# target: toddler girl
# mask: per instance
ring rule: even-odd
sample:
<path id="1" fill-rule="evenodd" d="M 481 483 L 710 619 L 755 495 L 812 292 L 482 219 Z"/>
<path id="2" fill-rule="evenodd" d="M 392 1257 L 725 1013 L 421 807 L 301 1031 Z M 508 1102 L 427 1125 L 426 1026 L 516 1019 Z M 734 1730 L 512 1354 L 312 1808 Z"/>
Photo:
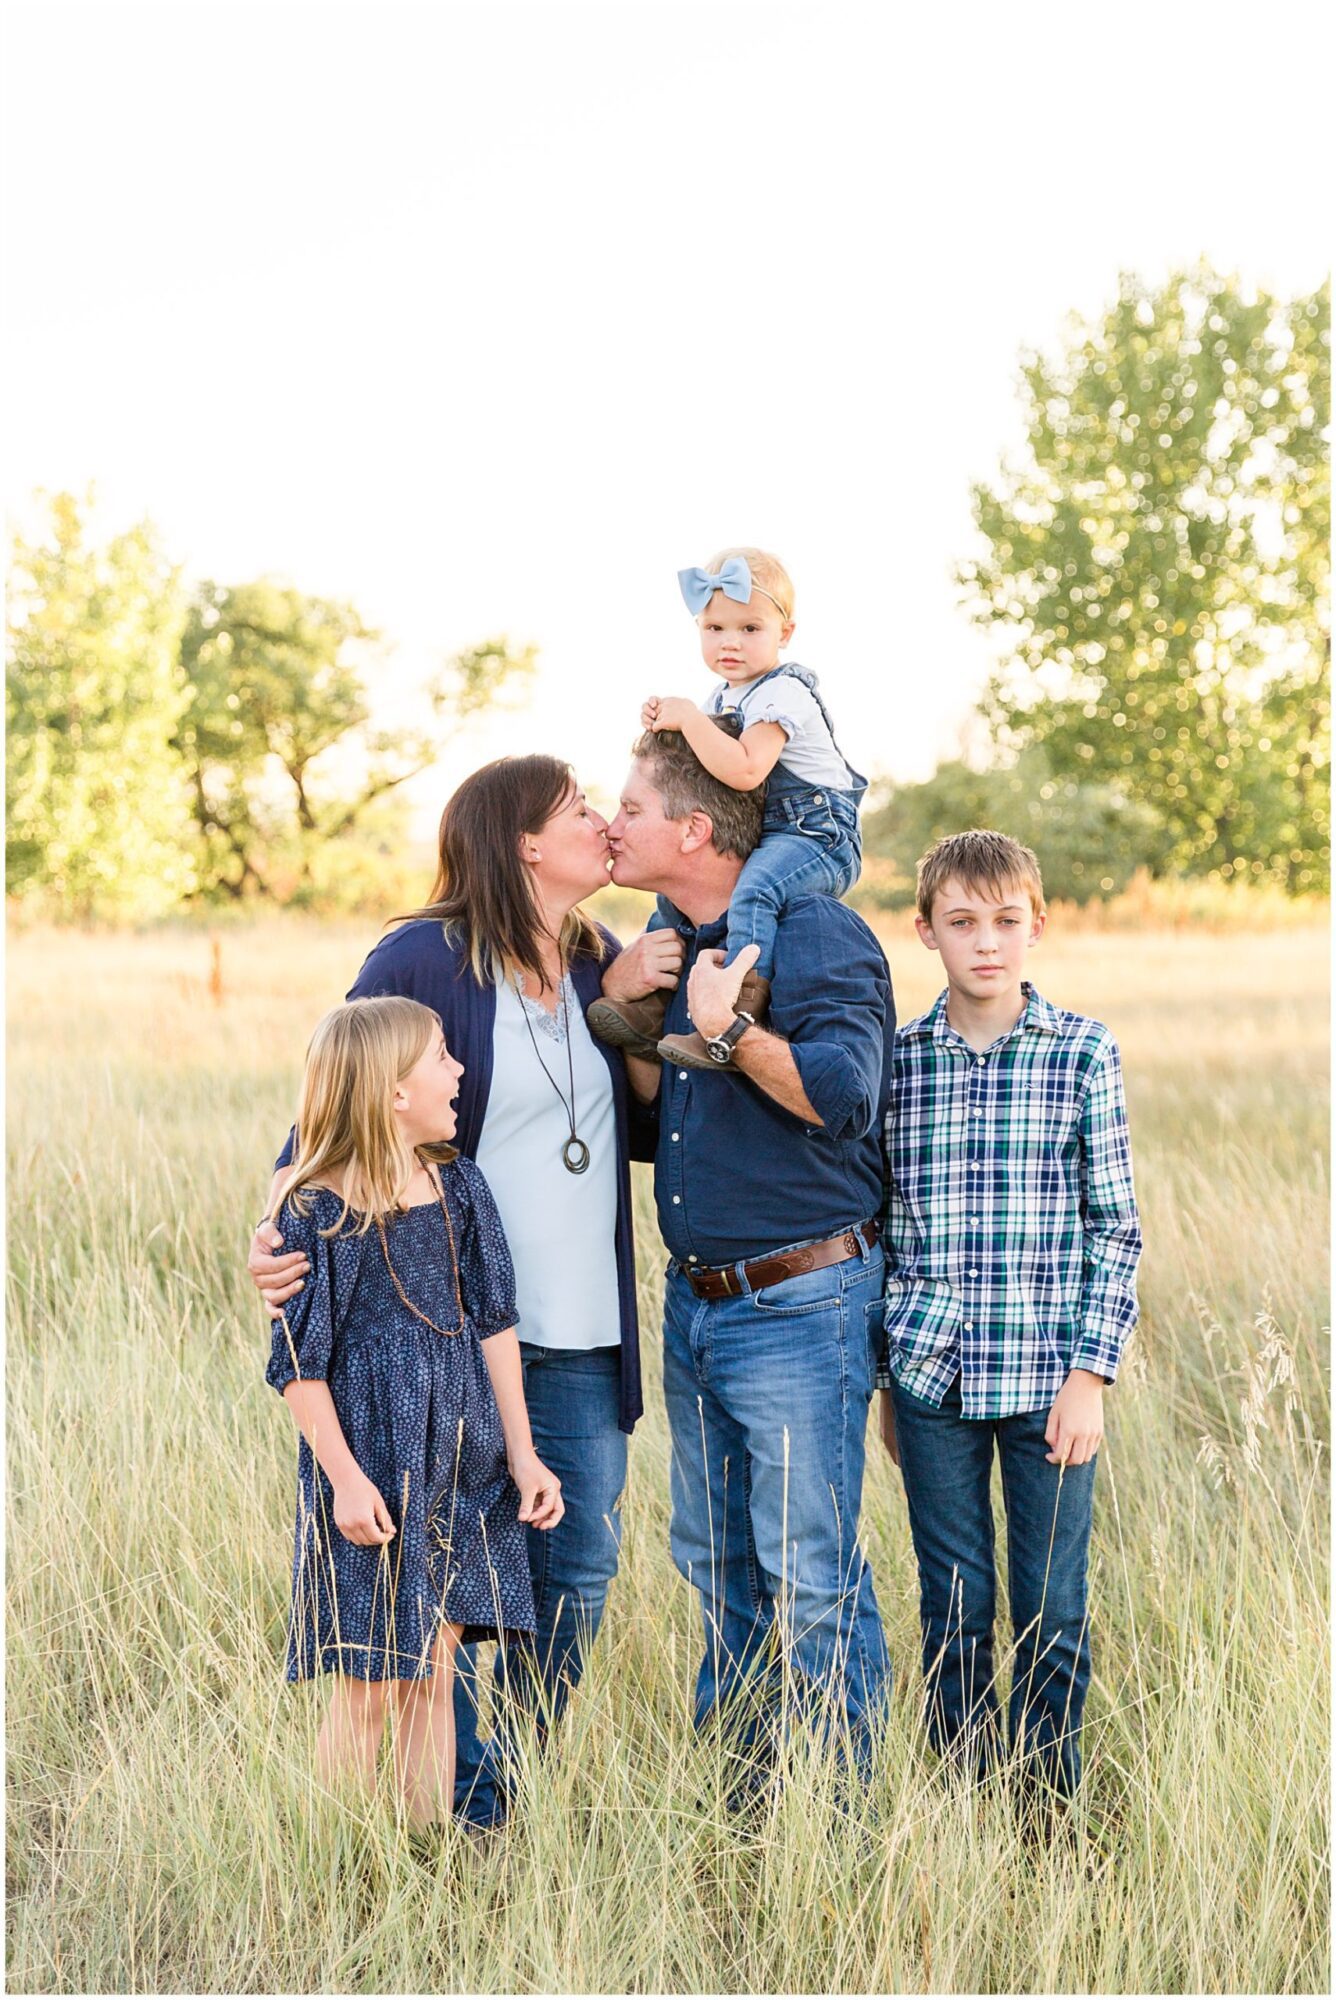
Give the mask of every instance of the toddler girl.
<path id="1" fill-rule="evenodd" d="M 759 948 L 753 969 L 743 979 L 737 1008 L 759 1020 L 767 1009 L 778 913 L 792 900 L 814 893 L 844 894 L 857 879 L 862 865 L 858 808 L 867 784 L 839 752 L 814 673 L 778 658 L 794 631 L 792 580 L 776 557 L 753 547 L 723 550 L 706 568 L 678 572 L 684 600 L 697 619 L 704 661 L 721 683 L 699 708 L 683 697 L 651 697 L 641 710 L 643 728 L 681 731 L 700 762 L 715 778 L 741 792 L 767 785 L 762 840 L 744 865 L 729 904 L 727 963 L 750 944 Z M 602 1038 L 649 1056 L 656 1041 L 659 1055 L 685 1067 L 717 1069 L 700 1034 L 660 1038 L 669 993 L 661 990 L 635 1002 L 598 1004 L 588 1018 Z M 683 921 L 673 905 L 662 897 L 650 927 L 670 927 Z"/>
<path id="2" fill-rule="evenodd" d="M 321 1773 L 372 1779 L 387 1712 L 395 1709 L 394 1769 L 410 1818 L 419 1825 L 449 1817 L 453 1786 L 452 1666 L 459 1641 L 534 1630 L 534 1605 L 522 1522 L 550 1529 L 563 1515 L 559 1483 L 534 1452 L 523 1393 L 510 1255 L 490 1192 L 478 1168 L 451 1149 L 460 1066 L 448 1053 L 437 1015 L 411 998 L 385 997 L 347 1002 L 321 1020 L 308 1051 L 297 1122 L 295 1158 L 272 1206 L 288 1248 L 306 1252 L 310 1274 L 275 1326 L 267 1379 L 287 1400 L 300 1431 L 296 1539 L 287 1676 L 296 1681 L 327 1670 L 338 1676 L 317 1747 Z"/>

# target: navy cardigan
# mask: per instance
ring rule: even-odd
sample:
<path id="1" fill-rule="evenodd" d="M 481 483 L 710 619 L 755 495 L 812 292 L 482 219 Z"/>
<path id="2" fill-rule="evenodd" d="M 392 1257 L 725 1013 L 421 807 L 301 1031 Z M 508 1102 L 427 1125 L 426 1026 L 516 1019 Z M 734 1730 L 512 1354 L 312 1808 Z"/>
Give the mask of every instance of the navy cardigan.
<path id="1" fill-rule="evenodd" d="M 439 1015 L 450 1052 L 463 1066 L 454 1143 L 462 1154 L 475 1159 L 484 1122 L 492 1078 L 496 988 L 490 979 L 480 985 L 473 973 L 466 944 L 448 938 L 439 920 L 418 918 L 383 936 L 370 952 L 346 998 L 351 999 L 391 995 L 414 998 Z M 620 1308 L 619 1428 L 628 1434 L 643 1411 L 629 1159 L 654 1157 L 653 1125 L 629 1090 L 621 1053 L 596 1041 L 608 1064 L 613 1087 L 618 1147 L 618 1189 L 615 1252 Z M 570 969 L 574 989 L 585 1011 L 600 994 L 603 969 L 622 948 L 615 936 L 599 925 L 607 952 L 601 962 L 586 953 L 574 956 Z M 291 1134 L 278 1163 L 286 1165 L 291 1157 Z"/>

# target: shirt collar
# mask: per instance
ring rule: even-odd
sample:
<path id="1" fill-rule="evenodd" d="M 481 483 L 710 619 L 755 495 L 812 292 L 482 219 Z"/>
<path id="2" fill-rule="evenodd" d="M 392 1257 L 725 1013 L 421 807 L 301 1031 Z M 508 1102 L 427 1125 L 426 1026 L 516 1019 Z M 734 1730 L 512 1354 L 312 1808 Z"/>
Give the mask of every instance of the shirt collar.
<path id="1" fill-rule="evenodd" d="M 696 926 L 680 913 L 675 928 L 689 946 L 694 939 L 700 945 L 713 946 L 726 936 L 728 925 L 728 912 L 726 908 L 718 918 Z"/>
<path id="2" fill-rule="evenodd" d="M 998 1040 L 1009 1040 L 1025 1032 L 1060 1034 L 1061 1026 L 1057 1011 L 1029 981 L 1023 981 L 1022 990 L 1026 997 L 1026 1006 L 1011 1029 Z M 951 1026 L 947 1014 L 948 991 L 944 990 L 926 1013 L 900 1031 L 902 1037 L 929 1037 L 938 1044 L 957 1043 L 964 1041 Z"/>

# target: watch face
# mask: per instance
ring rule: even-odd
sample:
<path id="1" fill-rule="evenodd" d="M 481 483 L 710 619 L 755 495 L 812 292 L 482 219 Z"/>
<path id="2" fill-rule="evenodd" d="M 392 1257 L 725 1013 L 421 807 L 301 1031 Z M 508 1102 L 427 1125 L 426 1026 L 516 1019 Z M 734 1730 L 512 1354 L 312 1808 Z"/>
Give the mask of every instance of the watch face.
<path id="1" fill-rule="evenodd" d="M 726 1041 L 717 1038 L 706 1041 L 707 1052 L 713 1061 L 720 1064 L 726 1064 L 730 1061 L 731 1053 L 731 1045 Z"/>

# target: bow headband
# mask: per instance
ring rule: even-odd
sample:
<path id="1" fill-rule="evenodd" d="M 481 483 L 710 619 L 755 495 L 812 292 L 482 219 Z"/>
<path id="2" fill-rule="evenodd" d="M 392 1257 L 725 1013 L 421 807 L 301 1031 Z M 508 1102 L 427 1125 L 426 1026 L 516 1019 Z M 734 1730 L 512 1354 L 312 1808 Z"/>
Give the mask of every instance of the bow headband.
<path id="1" fill-rule="evenodd" d="M 772 593 L 753 583 L 748 563 L 741 557 L 732 557 L 725 561 L 717 573 L 711 573 L 699 566 L 678 571 L 678 580 L 684 600 L 693 617 L 703 611 L 717 589 L 728 598 L 742 604 L 747 603 L 754 591 L 768 598 L 787 622 L 789 614 Z"/>

